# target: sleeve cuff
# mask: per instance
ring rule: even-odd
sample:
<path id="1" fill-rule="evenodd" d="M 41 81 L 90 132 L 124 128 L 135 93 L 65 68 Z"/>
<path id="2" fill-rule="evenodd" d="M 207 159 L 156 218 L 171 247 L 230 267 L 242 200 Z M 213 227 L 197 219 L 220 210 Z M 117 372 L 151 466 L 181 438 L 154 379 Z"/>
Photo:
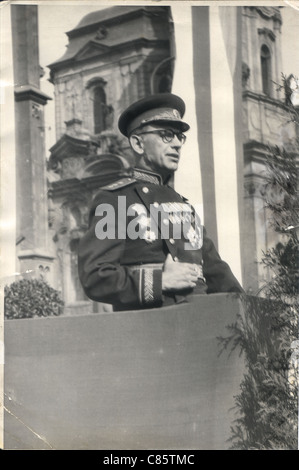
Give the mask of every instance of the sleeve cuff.
<path id="1" fill-rule="evenodd" d="M 140 269 L 139 290 L 139 299 L 142 306 L 149 308 L 158 307 L 162 305 L 162 268 L 149 268 L 145 267 Z"/>

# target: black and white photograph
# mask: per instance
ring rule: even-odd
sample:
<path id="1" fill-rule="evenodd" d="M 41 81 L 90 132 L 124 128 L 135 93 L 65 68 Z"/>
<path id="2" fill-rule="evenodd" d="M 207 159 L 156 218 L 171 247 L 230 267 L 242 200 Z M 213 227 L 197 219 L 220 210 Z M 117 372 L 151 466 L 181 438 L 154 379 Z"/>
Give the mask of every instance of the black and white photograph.
<path id="1" fill-rule="evenodd" d="M 299 51 L 299 1 L 129 1 L 99 0 L 11 1 L 0 2 L 1 112 L 1 213 L 0 416 L 0 450 L 103 450 L 99 463 L 111 465 L 196 464 L 197 450 L 298 450 L 298 378 L 299 358 L 298 315 L 298 273 Z"/>

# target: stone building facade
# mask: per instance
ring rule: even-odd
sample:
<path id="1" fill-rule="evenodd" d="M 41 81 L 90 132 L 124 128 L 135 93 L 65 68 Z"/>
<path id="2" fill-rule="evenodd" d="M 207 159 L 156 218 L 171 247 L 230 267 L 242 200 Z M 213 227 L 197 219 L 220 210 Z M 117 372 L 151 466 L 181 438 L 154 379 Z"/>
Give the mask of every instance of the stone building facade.
<path id="1" fill-rule="evenodd" d="M 265 208 L 265 200 L 272 196 L 265 191 L 265 162 L 271 146 L 284 147 L 288 152 L 296 153 L 296 129 L 285 102 L 285 93 L 281 87 L 283 70 L 281 51 L 282 19 L 280 8 L 274 7 L 243 7 L 242 30 L 242 45 L 243 67 L 242 73 L 243 93 L 244 188 L 244 211 L 245 235 L 243 244 L 245 261 L 244 266 L 244 276 L 246 288 L 255 293 L 267 278 L 267 274 L 260 263 L 263 251 L 276 244 L 278 240 L 277 235 L 269 224 L 270 215 Z"/>

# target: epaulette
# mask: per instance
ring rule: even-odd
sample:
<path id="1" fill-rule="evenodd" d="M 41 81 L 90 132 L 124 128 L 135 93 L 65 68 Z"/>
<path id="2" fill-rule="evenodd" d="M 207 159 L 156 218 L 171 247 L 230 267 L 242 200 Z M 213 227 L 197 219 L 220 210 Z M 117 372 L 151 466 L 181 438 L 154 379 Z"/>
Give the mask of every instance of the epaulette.
<path id="1" fill-rule="evenodd" d="M 189 202 L 188 198 L 187 198 L 182 195 L 178 193 L 182 200 L 183 198 L 184 202 Z"/>
<path id="2" fill-rule="evenodd" d="M 137 181 L 135 178 L 131 177 L 124 177 L 126 178 L 122 178 L 114 182 L 100 188 L 101 190 L 105 190 L 112 191 L 125 187 Z"/>

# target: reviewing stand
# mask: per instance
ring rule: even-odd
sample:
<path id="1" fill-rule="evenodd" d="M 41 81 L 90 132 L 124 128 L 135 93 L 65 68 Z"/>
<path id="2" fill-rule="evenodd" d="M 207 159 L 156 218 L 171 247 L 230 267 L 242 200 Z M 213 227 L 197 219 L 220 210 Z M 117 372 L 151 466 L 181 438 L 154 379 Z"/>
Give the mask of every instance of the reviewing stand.
<path id="1" fill-rule="evenodd" d="M 192 303 L 157 309 L 65 317 L 12 320 L 5 320 L 5 398 L 4 435 L 5 449 L 54 449 L 58 450 L 103 449 L 218 449 L 229 449 L 230 427 L 234 419 L 234 396 L 238 394 L 244 371 L 243 359 L 236 350 L 230 357 L 226 351 L 219 356 L 220 347 L 218 337 L 228 336 L 227 326 L 233 323 L 242 306 L 241 300 L 234 294 L 194 296 Z"/>

